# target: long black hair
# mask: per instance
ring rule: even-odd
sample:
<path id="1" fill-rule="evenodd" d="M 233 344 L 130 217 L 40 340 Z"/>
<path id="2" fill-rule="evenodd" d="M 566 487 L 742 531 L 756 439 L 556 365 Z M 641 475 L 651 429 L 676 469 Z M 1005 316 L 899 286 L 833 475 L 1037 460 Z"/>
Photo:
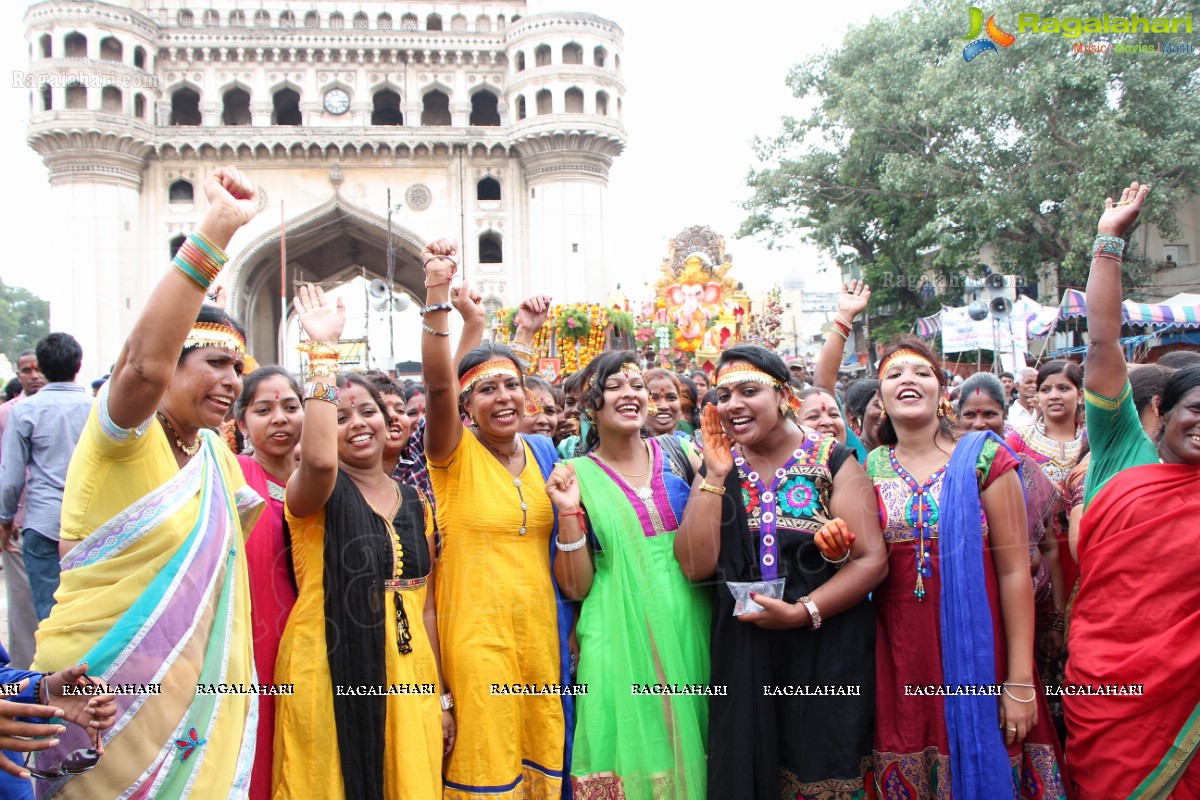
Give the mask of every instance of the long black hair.
<path id="1" fill-rule="evenodd" d="M 1141 414 L 1144 409 L 1150 405 L 1155 397 L 1162 398 L 1168 379 L 1177 370 L 1157 364 L 1145 364 L 1129 371 L 1128 378 L 1136 411 Z"/>

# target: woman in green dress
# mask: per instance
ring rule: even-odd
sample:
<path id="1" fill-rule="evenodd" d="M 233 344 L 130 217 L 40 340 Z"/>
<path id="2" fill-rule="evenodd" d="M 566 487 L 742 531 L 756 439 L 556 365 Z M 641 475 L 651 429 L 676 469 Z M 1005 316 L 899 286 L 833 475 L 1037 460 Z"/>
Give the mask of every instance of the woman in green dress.
<path id="1" fill-rule="evenodd" d="M 707 591 L 686 580 L 673 556 L 673 544 L 699 458 L 671 434 L 648 439 L 642 437 L 651 401 L 634 353 L 615 351 L 596 360 L 594 376 L 582 390 L 589 422 L 589 455 L 558 465 L 547 482 L 547 493 L 557 507 L 560 521 L 554 575 L 566 597 L 583 601 L 577 631 L 580 653 L 578 680 L 588 691 L 579 697 L 571 775 L 575 798 L 699 798 L 705 792 L 710 605 Z"/>

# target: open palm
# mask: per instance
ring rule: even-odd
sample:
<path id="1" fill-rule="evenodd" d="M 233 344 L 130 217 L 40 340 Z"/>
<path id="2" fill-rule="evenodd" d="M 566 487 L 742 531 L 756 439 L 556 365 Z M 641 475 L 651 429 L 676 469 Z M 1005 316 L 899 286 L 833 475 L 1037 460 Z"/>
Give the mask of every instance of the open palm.
<path id="1" fill-rule="evenodd" d="M 308 337 L 314 341 L 333 343 L 339 340 L 344 329 L 346 313 L 344 303 L 340 297 L 335 303 L 331 297 L 326 296 L 321 288 L 310 284 L 301 286 L 294 301 L 298 322 Z"/>
<path id="2" fill-rule="evenodd" d="M 1097 229 L 1098 233 L 1123 237 L 1134 225 L 1144 204 L 1150 188 L 1149 185 L 1141 185 L 1135 181 L 1122 191 L 1120 199 L 1115 203 L 1111 197 L 1106 199 L 1105 209 L 1098 223 Z"/>

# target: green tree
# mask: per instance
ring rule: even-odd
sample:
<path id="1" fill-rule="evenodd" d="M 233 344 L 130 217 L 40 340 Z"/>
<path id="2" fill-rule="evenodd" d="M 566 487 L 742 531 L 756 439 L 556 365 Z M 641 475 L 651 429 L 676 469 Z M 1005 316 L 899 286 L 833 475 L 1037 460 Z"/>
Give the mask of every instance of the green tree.
<path id="1" fill-rule="evenodd" d="M 1128 17 L 1132 7 L 1118 1 L 989 3 L 985 10 L 1003 30 L 1017 35 L 1014 45 L 964 61 L 970 4 L 957 0 L 920 0 L 897 14 L 850 30 L 839 50 L 819 55 L 791 69 L 787 84 L 813 110 L 804 118 L 785 118 L 780 134 L 754 142 L 761 165 L 748 175 L 754 194 L 745 206 L 749 214 L 738 235 L 759 235 L 773 242 L 796 231 L 870 282 L 874 294 L 873 337 L 882 340 L 907 330 L 917 315 L 934 314 L 941 304 L 961 304 L 961 277 L 978 273 L 977 256 L 985 244 L 994 246 L 993 268 L 1035 281 L 1046 264 L 1056 270 L 1060 286 L 1083 285 L 1102 201 L 1136 178 L 1152 184 L 1151 200 L 1142 218 L 1172 236 L 1176 229 L 1175 207 L 1200 189 L 1200 73 L 1195 55 L 1075 53 L 1075 43 L 1146 44 L 1195 41 L 1193 36 L 1154 33 L 1062 35 L 1018 30 L 1017 12 L 1061 18 Z M 1194 12 L 1186 0 L 1158 0 L 1136 11 L 1143 17 L 1180 17 Z M 1145 265 L 1135 247 L 1125 260 L 1131 289 L 1145 283 Z M 920 287 L 925 274 L 933 274 L 933 295 Z"/>
<path id="2" fill-rule="evenodd" d="M 8 286 L 0 278 L 0 340 L 3 344 L 3 351 L 15 368 L 19 353 L 25 350 L 33 349 L 37 341 L 49 333 L 48 317 L 50 304 L 22 287 Z"/>

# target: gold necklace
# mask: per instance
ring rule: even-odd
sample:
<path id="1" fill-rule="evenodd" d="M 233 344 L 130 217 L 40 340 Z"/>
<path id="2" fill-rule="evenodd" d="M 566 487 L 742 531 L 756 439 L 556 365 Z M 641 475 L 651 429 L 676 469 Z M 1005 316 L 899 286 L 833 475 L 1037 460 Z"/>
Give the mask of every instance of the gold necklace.
<path id="1" fill-rule="evenodd" d="M 614 472 L 626 479 L 627 484 L 630 479 L 647 477 L 653 467 L 653 456 L 649 449 L 649 445 L 645 444 L 648 460 L 648 464 L 647 471 L 639 474 L 627 474 L 619 470 L 594 451 L 590 454 L 599 462 Z M 634 487 L 630 484 L 630 488 L 633 488 L 636 495 L 644 502 L 648 502 L 653 497 L 653 490 L 649 485 Z"/>
<path id="2" fill-rule="evenodd" d="M 156 414 L 170 432 L 175 438 L 175 444 L 178 448 L 185 456 L 192 457 L 198 453 L 202 443 L 199 433 L 194 444 L 190 445 L 185 445 L 180 435 L 161 411 L 156 411 Z"/>
<path id="3" fill-rule="evenodd" d="M 499 458 L 503 458 L 508 465 L 511 465 L 512 459 L 516 457 L 519 446 L 519 436 L 514 438 L 513 447 L 513 451 L 511 455 L 506 455 L 492 445 L 486 439 L 476 427 L 477 437 L 490 450 Z"/>

